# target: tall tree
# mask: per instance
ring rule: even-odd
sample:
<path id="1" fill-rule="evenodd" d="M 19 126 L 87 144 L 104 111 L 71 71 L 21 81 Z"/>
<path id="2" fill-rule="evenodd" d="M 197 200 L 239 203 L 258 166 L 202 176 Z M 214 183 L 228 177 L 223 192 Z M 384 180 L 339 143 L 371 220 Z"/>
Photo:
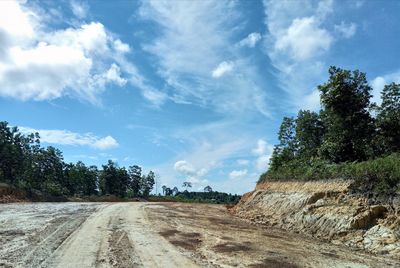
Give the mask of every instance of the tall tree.
<path id="1" fill-rule="evenodd" d="M 323 138 L 324 130 L 323 125 L 318 113 L 306 110 L 300 110 L 296 119 L 296 140 L 298 141 L 298 145 L 299 155 L 306 157 L 316 157 L 318 153 L 318 150 L 321 145 Z"/>
<path id="2" fill-rule="evenodd" d="M 206 186 L 204 189 L 204 192 L 212 192 L 212 188 L 210 186 Z"/>
<path id="3" fill-rule="evenodd" d="M 188 181 L 184 182 L 183 183 L 182 187 L 186 188 L 186 192 L 187 190 L 187 189 L 192 187 L 192 183 L 190 182 L 186 182 Z"/>
<path id="4" fill-rule="evenodd" d="M 291 117 L 284 117 L 279 130 L 278 134 L 279 144 L 275 146 L 272 155 L 270 162 L 270 169 L 275 170 L 282 166 L 286 162 L 292 160 L 296 156 L 298 148 L 298 142 L 296 138 L 296 120 Z"/>
<path id="5" fill-rule="evenodd" d="M 142 174 L 142 170 L 140 166 L 134 165 L 135 166 L 130 166 L 128 171 L 130 178 L 130 188 L 134 197 L 139 196 L 140 190 L 141 180 Z"/>
<path id="6" fill-rule="evenodd" d="M 146 197 L 149 195 L 153 188 L 155 183 L 155 173 L 152 171 L 150 171 L 147 176 L 142 175 L 142 182 L 141 187 L 142 195 Z"/>
<path id="7" fill-rule="evenodd" d="M 379 135 L 378 135 L 381 146 L 381 150 L 385 153 L 400 152 L 400 84 L 392 83 L 385 86 L 381 94 L 382 103 L 378 108 L 377 122 L 376 123 L 378 130 Z"/>
<path id="8" fill-rule="evenodd" d="M 173 194 L 176 195 L 179 193 L 179 189 L 175 186 L 172 190 Z"/>
<path id="9" fill-rule="evenodd" d="M 371 138 L 374 132 L 373 127 L 373 121 L 369 113 L 371 106 L 370 102 L 371 94 L 370 95 L 371 88 L 368 84 L 365 73 L 360 72 L 357 70 L 352 72 L 335 67 L 330 67 L 329 72 L 329 78 L 328 82 L 317 87 L 321 93 L 321 102 L 322 106 L 321 117 L 323 124 L 326 129 L 321 149 L 321 153 L 323 157 L 331 161 L 336 162 L 363 160 L 367 159 L 372 153 L 369 146 Z"/>

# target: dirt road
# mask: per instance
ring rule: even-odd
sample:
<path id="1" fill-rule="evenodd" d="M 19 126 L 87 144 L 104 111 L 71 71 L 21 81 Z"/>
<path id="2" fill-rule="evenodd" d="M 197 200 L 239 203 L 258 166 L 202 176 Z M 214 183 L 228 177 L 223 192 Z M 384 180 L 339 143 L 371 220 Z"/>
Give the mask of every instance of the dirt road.
<path id="1" fill-rule="evenodd" d="M 279 230 L 267 229 L 249 224 L 228 214 L 223 206 L 201 205 L 170 203 L 104 203 L 100 204 L 84 203 L 37 203 L 33 204 L 9 204 L 0 206 L 0 267 L 236 267 L 396 267 L 399 263 L 395 260 L 364 254 L 314 240 L 298 235 L 289 234 Z"/>

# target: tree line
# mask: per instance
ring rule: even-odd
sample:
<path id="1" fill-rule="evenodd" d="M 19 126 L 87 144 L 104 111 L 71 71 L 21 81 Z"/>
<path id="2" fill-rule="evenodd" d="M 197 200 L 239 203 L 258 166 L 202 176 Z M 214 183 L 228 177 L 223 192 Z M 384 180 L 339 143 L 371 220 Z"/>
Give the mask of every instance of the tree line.
<path id="1" fill-rule="evenodd" d="M 184 191 L 180 191 L 176 186 L 172 188 L 165 185 L 162 186 L 162 190 L 163 192 L 164 198 L 158 198 L 157 200 L 171 201 L 190 202 L 202 203 L 225 204 L 235 204 L 239 201 L 241 197 L 240 195 L 224 193 L 223 192 L 213 191 L 212 187 L 208 185 L 204 187 L 203 192 L 197 192 L 191 191 L 190 193 L 187 189 L 192 187 L 192 182 L 183 182 L 182 187 L 186 188 Z"/>
<path id="2" fill-rule="evenodd" d="M 321 110 L 317 112 L 306 110 L 300 110 L 296 117 L 284 117 L 278 133 L 279 142 L 274 148 L 268 171 L 260 176 L 260 181 L 267 179 L 294 179 L 298 177 L 305 179 L 315 179 L 319 176 L 331 177 L 336 176 L 344 176 L 356 171 L 357 167 L 364 170 L 357 171 L 365 174 L 367 166 L 354 165 L 358 163 L 372 161 L 378 158 L 384 158 L 390 156 L 391 161 L 398 161 L 400 148 L 400 84 L 393 83 L 385 85 L 381 93 L 381 105 L 371 102 L 371 93 L 372 89 L 367 80 L 366 74 L 357 70 L 352 71 L 330 66 L 328 82 L 318 86 L 320 96 Z M 396 178 L 388 187 L 400 182 L 400 173 L 393 167 L 394 163 L 390 162 L 389 168 L 391 176 Z M 343 168 L 346 164 L 353 169 L 350 173 L 345 173 Z M 341 169 L 338 173 L 332 171 Z"/>
<path id="3" fill-rule="evenodd" d="M 31 192 L 39 191 L 39 192 L 53 196 L 78 196 L 101 195 L 114 195 L 120 197 L 129 197 L 148 196 L 152 190 L 155 183 L 155 174 L 151 171 L 147 174 L 142 174 L 142 170 L 140 166 L 134 165 L 127 168 L 123 167 L 119 167 L 116 163 L 110 160 L 99 169 L 97 166 L 86 166 L 83 162 L 71 163 L 66 163 L 60 150 L 50 146 L 45 148 L 41 146 L 39 133 L 24 134 L 19 131 L 17 127 L 10 127 L 6 121 L 0 122 L 0 181 Z"/>

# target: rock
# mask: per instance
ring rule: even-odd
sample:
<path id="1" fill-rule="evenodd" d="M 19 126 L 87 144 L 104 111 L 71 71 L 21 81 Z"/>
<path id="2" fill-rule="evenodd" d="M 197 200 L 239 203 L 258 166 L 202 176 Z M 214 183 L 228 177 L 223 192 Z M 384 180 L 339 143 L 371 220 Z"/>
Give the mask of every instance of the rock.
<path id="1" fill-rule="evenodd" d="M 279 191 L 272 191 L 273 187 L 266 190 L 260 188 L 250 194 L 245 195 L 235 208 L 236 215 L 250 219 L 254 222 L 277 227 L 293 232 L 298 232 L 330 241 L 336 244 L 346 244 L 357 250 L 364 250 L 376 253 L 383 252 L 400 259 L 400 230 L 399 209 L 391 209 L 389 204 L 377 205 L 375 200 L 370 201 L 368 206 L 368 199 L 360 197 L 349 195 L 347 191 L 335 191 L 330 187 L 331 192 L 323 191 L 320 185 L 316 191 L 312 192 L 313 188 L 310 181 L 308 191 L 300 190 L 295 186 L 290 189 L 290 182 L 286 182 L 285 189 L 279 188 Z M 400 197 L 392 200 L 393 205 L 400 208 Z"/>

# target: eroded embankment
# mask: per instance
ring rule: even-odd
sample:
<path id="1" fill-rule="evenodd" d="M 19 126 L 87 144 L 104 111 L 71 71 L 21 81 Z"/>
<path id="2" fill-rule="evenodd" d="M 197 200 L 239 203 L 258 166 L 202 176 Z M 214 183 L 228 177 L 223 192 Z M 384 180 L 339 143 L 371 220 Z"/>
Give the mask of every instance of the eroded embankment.
<path id="1" fill-rule="evenodd" d="M 258 185 L 254 191 L 244 195 L 239 203 L 231 210 L 237 215 L 253 222 L 301 233 L 328 240 L 336 244 L 344 244 L 353 248 L 364 250 L 371 253 L 384 254 L 400 260 L 400 208 L 391 204 L 372 205 L 367 198 L 353 196 L 348 194 L 349 182 L 338 181 L 296 182 L 268 182 Z"/>

